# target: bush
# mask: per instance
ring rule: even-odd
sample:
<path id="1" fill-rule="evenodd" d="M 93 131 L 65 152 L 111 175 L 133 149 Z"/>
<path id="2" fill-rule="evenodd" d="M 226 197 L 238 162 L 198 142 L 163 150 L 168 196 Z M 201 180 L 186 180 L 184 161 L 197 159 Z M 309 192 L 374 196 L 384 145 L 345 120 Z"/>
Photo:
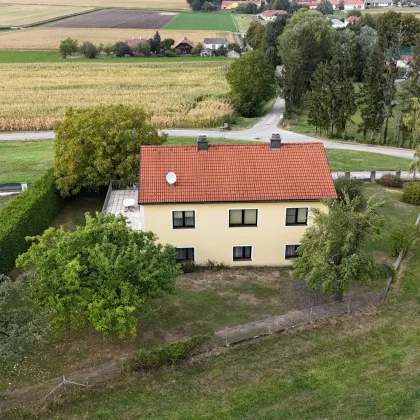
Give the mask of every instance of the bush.
<path id="1" fill-rule="evenodd" d="M 124 42 L 120 41 L 120 42 L 115 43 L 113 47 L 113 51 L 117 58 L 118 57 L 124 57 L 127 55 L 133 56 L 133 52 L 131 48 Z"/>
<path id="2" fill-rule="evenodd" d="M 419 227 L 415 227 L 412 222 L 408 222 L 395 226 L 389 237 L 391 255 L 396 256 L 402 251 L 407 251 L 411 246 L 415 238 L 419 231 Z"/>
<path id="3" fill-rule="evenodd" d="M 364 202 L 363 192 L 364 188 L 364 184 L 363 180 L 355 178 L 346 178 L 343 176 L 337 178 L 334 182 L 335 187 L 339 201 L 343 201 L 346 192 L 351 200 L 359 198 L 363 204 Z"/>
<path id="4" fill-rule="evenodd" d="M 407 203 L 420 205 L 420 183 L 410 183 L 404 187 L 403 194 L 401 200 Z"/>
<path id="5" fill-rule="evenodd" d="M 174 342 L 158 347 L 154 347 L 148 350 L 142 349 L 138 350 L 133 356 L 126 359 L 123 366 L 123 371 L 128 372 L 133 371 L 154 369 L 166 365 L 173 365 L 188 358 L 197 349 L 209 340 L 209 336 L 197 336 L 190 339 L 185 339 Z"/>
<path id="6" fill-rule="evenodd" d="M 385 174 L 377 181 L 382 185 L 387 187 L 396 188 L 402 188 L 403 184 L 400 178 L 395 175 L 391 174 Z"/>
<path id="7" fill-rule="evenodd" d="M 32 236 L 42 233 L 50 224 L 53 218 L 57 215 L 61 208 L 62 202 L 55 185 L 55 179 L 51 170 L 25 191 L 20 194 L 0 211 L 0 273 L 7 273 L 14 267 L 16 258 L 28 248 L 28 244 L 25 239 L 28 236 Z"/>

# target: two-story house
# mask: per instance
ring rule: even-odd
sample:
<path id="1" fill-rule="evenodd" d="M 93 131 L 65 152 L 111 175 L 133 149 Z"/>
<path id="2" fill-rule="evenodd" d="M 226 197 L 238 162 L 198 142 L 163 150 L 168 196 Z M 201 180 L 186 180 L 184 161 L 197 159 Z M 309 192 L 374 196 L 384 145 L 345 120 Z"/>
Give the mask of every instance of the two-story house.
<path id="1" fill-rule="evenodd" d="M 311 211 L 314 207 L 327 210 L 321 199 L 337 197 L 323 145 L 319 143 L 282 144 L 279 135 L 273 135 L 270 143 L 257 144 L 209 145 L 206 136 L 200 136 L 196 146 L 142 146 L 140 154 L 140 169 L 138 199 L 140 209 L 142 230 L 153 231 L 162 243 L 173 244 L 177 248 L 179 261 L 191 261 L 199 264 L 211 260 L 232 265 L 281 266 L 290 264 L 305 230 L 311 223 Z"/>

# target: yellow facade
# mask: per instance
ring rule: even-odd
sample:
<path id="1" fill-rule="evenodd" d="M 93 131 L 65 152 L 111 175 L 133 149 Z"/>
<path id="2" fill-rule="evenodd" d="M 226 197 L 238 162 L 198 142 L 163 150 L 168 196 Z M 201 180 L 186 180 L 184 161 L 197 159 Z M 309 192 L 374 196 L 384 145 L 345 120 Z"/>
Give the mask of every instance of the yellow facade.
<path id="1" fill-rule="evenodd" d="M 194 248 L 195 263 L 203 264 L 210 260 L 233 266 L 253 265 L 258 266 L 286 266 L 291 264 L 292 260 L 285 258 L 285 245 L 298 245 L 307 226 L 286 226 L 286 208 L 298 208 L 305 207 L 309 208 L 308 226 L 311 224 L 311 209 L 318 208 L 327 212 L 327 207 L 319 202 L 278 202 L 276 203 L 261 203 L 171 204 L 145 205 L 141 206 L 143 230 L 154 232 L 159 238 L 159 242 L 171 244 L 179 248 Z M 229 227 L 229 209 L 258 209 L 257 227 Z M 195 228 L 179 229 L 173 229 L 172 211 L 188 211 L 195 210 Z M 233 246 L 252 246 L 252 254 L 251 261 L 233 261 Z"/>
<path id="2" fill-rule="evenodd" d="M 225 10 L 229 10 L 237 8 L 239 4 L 236 2 L 234 2 L 228 5 L 223 5 L 222 3 L 222 9 Z"/>

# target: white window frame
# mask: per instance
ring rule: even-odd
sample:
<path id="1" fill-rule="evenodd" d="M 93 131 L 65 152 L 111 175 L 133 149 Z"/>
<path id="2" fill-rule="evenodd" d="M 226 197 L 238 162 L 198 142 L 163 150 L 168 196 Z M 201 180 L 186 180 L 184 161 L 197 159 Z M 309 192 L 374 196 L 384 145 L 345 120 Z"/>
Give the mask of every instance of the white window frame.
<path id="1" fill-rule="evenodd" d="M 254 228 L 258 228 L 259 226 L 260 212 L 260 208 L 256 207 L 245 207 L 247 208 L 242 207 L 238 208 L 228 208 L 227 215 L 227 225 L 229 229 L 248 228 L 246 229 Z M 255 226 L 251 225 L 235 226 L 230 226 L 230 211 L 232 210 L 257 210 L 257 225 Z"/>
<path id="2" fill-rule="evenodd" d="M 170 221 L 171 229 L 174 230 L 178 230 L 182 231 L 185 229 L 196 229 L 197 225 L 197 213 L 196 209 L 187 209 L 181 208 L 183 209 L 177 209 L 171 210 L 170 215 L 171 219 Z M 194 228 L 190 227 L 174 228 L 173 221 L 173 213 L 178 211 L 184 211 L 182 212 L 190 211 L 194 211 Z"/>
<path id="3" fill-rule="evenodd" d="M 233 244 L 231 253 L 232 257 L 232 262 L 236 263 L 247 262 L 252 262 L 253 260 L 253 245 L 234 245 Z M 251 257 L 248 261 L 248 259 L 240 260 L 235 260 L 233 257 L 233 249 L 236 247 L 251 247 Z"/>
<path id="4" fill-rule="evenodd" d="M 295 258 L 287 258 L 286 253 L 287 246 L 296 246 L 296 245 L 300 246 L 302 244 L 300 243 L 287 243 L 289 244 L 285 244 L 284 249 L 284 259 L 287 260 L 292 260 Z"/>
<path id="5" fill-rule="evenodd" d="M 284 213 L 284 226 L 289 228 L 298 227 L 306 227 L 310 225 L 310 221 L 311 207 L 309 206 L 288 206 L 290 207 L 286 207 Z M 287 225 L 287 209 L 297 209 L 301 208 L 308 208 L 307 221 L 306 225 L 301 224 L 299 225 Z"/>
<path id="6" fill-rule="evenodd" d="M 179 249 L 186 248 L 193 248 L 194 250 L 194 259 L 193 261 L 185 260 L 185 262 L 191 262 L 195 263 L 196 259 L 196 247 L 194 246 L 175 246 L 176 249 L 181 248 Z"/>

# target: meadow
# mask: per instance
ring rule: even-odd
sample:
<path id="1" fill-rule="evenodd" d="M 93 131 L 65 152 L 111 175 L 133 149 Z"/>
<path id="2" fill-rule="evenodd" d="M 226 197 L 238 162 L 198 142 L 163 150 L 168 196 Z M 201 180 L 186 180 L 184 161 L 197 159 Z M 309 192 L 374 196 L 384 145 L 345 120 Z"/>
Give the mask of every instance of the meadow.
<path id="1" fill-rule="evenodd" d="M 195 12 L 193 13 L 183 13 L 178 15 L 167 24 L 163 29 L 174 30 L 206 30 L 229 31 L 234 32 L 238 30 L 231 14 L 225 13 L 205 13 Z"/>
<path id="2" fill-rule="evenodd" d="M 66 38 L 70 37 L 77 40 L 81 43 L 85 41 L 89 41 L 98 44 L 114 43 L 120 41 L 124 41 L 133 37 L 152 38 L 156 31 L 152 29 L 88 28 L 56 28 L 46 26 L 17 31 L 0 32 L 0 50 L 58 50 L 61 41 Z M 164 29 L 159 31 L 161 38 L 171 38 L 176 41 L 185 36 L 194 42 L 203 42 L 204 38 L 209 37 L 222 37 L 227 38 L 229 42 L 233 42 L 233 37 L 231 32 L 216 31 L 208 30 L 172 30 Z"/>
<path id="3" fill-rule="evenodd" d="M 31 6 L 15 4 L 2 4 L 0 3 L 0 27 L 7 27 L 28 25 L 45 21 L 63 16 L 71 15 L 88 11 L 90 8 L 86 7 L 64 6 L 31 5 Z"/>
<path id="4" fill-rule="evenodd" d="M 198 127 L 215 126 L 231 115 L 233 111 L 228 95 L 228 85 L 224 76 L 228 62 L 192 62 L 186 67 L 182 62 L 160 63 L 146 63 L 134 62 L 117 63 L 94 61 L 72 62 L 59 63 L 0 64 L 1 77 L 0 82 L 0 131 L 33 130 L 42 130 L 51 129 L 54 121 L 63 117 L 67 108 L 72 107 L 77 108 L 102 104 L 123 104 L 143 107 L 152 114 L 152 123 L 158 128 L 173 127 Z"/>
<path id="5" fill-rule="evenodd" d="M 108 7 L 112 8 L 118 6 L 120 8 L 132 8 L 156 10 L 190 10 L 188 3 L 184 0 L 162 0 L 158 2 L 151 0 L 119 0 L 117 4 L 114 0 L 66 0 L 65 3 L 72 6 L 82 6 L 100 8 L 100 7 L 104 8 Z M 42 4 L 49 5 L 57 5 L 61 6 L 64 2 L 61 0 L 43 0 Z M 33 5 L 34 4 L 33 0 L 13 0 L 13 4 Z M 0 4 L 6 4 L 10 3 L 10 0 L 0 0 Z"/>

